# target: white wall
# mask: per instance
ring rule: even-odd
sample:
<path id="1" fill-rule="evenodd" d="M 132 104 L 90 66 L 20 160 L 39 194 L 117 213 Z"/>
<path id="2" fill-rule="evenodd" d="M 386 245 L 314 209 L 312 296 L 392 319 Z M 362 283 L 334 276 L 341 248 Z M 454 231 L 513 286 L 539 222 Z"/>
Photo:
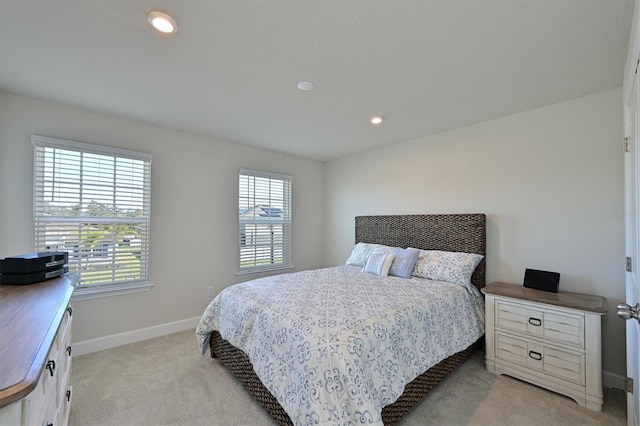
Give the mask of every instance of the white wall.
<path id="1" fill-rule="evenodd" d="M 354 217 L 358 215 L 384 214 L 459 213 L 486 213 L 488 224 L 487 249 L 487 281 L 522 282 L 526 267 L 561 272 L 560 289 L 601 295 L 608 298 L 609 311 L 603 319 L 603 367 L 610 372 L 625 376 L 625 323 L 615 317 L 615 306 L 624 300 L 624 196 L 622 140 L 622 96 L 620 88 L 373 151 L 328 162 L 325 168 L 325 234 L 334 237 L 326 240 L 324 251 L 325 266 L 344 263 L 354 243 Z"/>
<path id="2" fill-rule="evenodd" d="M 323 164 L 277 153 L 214 140 L 190 134 L 167 130 L 124 119 L 0 92 L 0 258 L 33 251 L 32 211 L 33 153 L 30 136 L 35 134 L 153 153 L 152 174 L 151 282 L 155 285 L 151 291 L 75 302 L 74 341 L 82 341 L 199 316 L 210 300 L 206 292 L 208 286 L 215 286 L 216 292 L 237 281 L 237 177 L 239 166 L 284 173 L 293 175 L 293 262 L 297 270 L 321 267 L 322 256 L 322 222 Z"/>

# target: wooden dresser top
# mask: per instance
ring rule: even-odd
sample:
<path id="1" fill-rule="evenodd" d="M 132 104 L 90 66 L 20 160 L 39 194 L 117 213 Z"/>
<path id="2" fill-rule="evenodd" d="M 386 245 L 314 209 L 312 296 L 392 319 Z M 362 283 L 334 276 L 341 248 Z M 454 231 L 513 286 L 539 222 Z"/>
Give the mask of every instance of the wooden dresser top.
<path id="1" fill-rule="evenodd" d="M 604 297 L 579 293 L 563 291 L 556 293 L 538 290 L 525 287 L 521 285 L 498 282 L 494 282 L 480 290 L 485 294 L 490 294 L 541 303 L 576 309 L 591 312 L 602 314 L 607 313 L 607 301 Z"/>
<path id="2" fill-rule="evenodd" d="M 60 277 L 30 285 L 0 285 L 0 407 L 8 405 L 22 398 L 31 392 L 36 386 L 41 373 L 46 362 L 46 358 L 73 292 L 77 281 L 77 274 L 68 273 Z"/>

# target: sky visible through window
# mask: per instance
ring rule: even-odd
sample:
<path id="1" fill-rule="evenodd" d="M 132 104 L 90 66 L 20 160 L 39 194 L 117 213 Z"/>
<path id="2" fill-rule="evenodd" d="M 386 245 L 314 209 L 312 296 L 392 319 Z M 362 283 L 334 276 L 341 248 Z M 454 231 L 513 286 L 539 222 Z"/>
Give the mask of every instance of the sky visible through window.
<path id="1" fill-rule="evenodd" d="M 48 203 L 50 214 L 68 215 L 70 212 L 80 216 L 87 212 L 93 216 L 100 212 L 90 211 L 90 204 L 103 206 L 103 215 L 130 215 L 144 209 L 144 162 L 140 160 L 66 150 L 46 148 L 44 162 L 44 201 Z"/>

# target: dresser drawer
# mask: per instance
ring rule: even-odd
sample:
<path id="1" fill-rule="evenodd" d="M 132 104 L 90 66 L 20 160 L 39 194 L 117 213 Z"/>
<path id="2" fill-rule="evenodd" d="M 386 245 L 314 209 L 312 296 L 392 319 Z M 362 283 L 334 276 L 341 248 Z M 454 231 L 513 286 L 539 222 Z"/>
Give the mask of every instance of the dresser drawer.
<path id="1" fill-rule="evenodd" d="M 56 338 L 56 342 L 59 346 L 59 350 L 62 350 L 66 348 L 66 345 L 71 328 L 72 319 L 72 315 L 73 309 L 71 305 L 68 305 L 65 310 Z"/>
<path id="2" fill-rule="evenodd" d="M 550 376 L 584 386 L 585 382 L 585 354 L 571 351 L 545 344 L 534 342 L 512 335 L 496 332 L 495 346 L 495 358 L 533 370 L 545 373 Z"/>
<path id="3" fill-rule="evenodd" d="M 584 338 L 584 315 L 576 314 L 540 307 L 509 301 L 497 300 L 495 304 L 495 328 L 514 331 L 527 335 L 549 339 L 563 344 L 568 344 L 583 349 L 585 345 Z"/>

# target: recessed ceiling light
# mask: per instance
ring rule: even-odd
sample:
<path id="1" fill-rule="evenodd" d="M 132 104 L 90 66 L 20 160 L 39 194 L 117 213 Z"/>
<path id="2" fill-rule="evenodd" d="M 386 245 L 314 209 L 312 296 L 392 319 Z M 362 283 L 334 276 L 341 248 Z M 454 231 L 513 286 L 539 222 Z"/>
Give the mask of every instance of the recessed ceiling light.
<path id="1" fill-rule="evenodd" d="M 312 82 L 306 81 L 302 81 L 297 84 L 297 88 L 302 91 L 310 91 L 314 88 L 314 84 Z"/>
<path id="2" fill-rule="evenodd" d="M 166 14 L 157 11 L 153 11 L 148 14 L 148 20 L 149 24 L 153 26 L 157 30 L 161 32 L 169 34 L 177 32 L 177 25 L 174 19 L 170 16 Z"/>
<path id="3" fill-rule="evenodd" d="M 383 121 L 383 117 L 381 116 L 375 116 L 371 118 L 370 121 L 372 124 L 377 125 L 381 124 Z"/>

